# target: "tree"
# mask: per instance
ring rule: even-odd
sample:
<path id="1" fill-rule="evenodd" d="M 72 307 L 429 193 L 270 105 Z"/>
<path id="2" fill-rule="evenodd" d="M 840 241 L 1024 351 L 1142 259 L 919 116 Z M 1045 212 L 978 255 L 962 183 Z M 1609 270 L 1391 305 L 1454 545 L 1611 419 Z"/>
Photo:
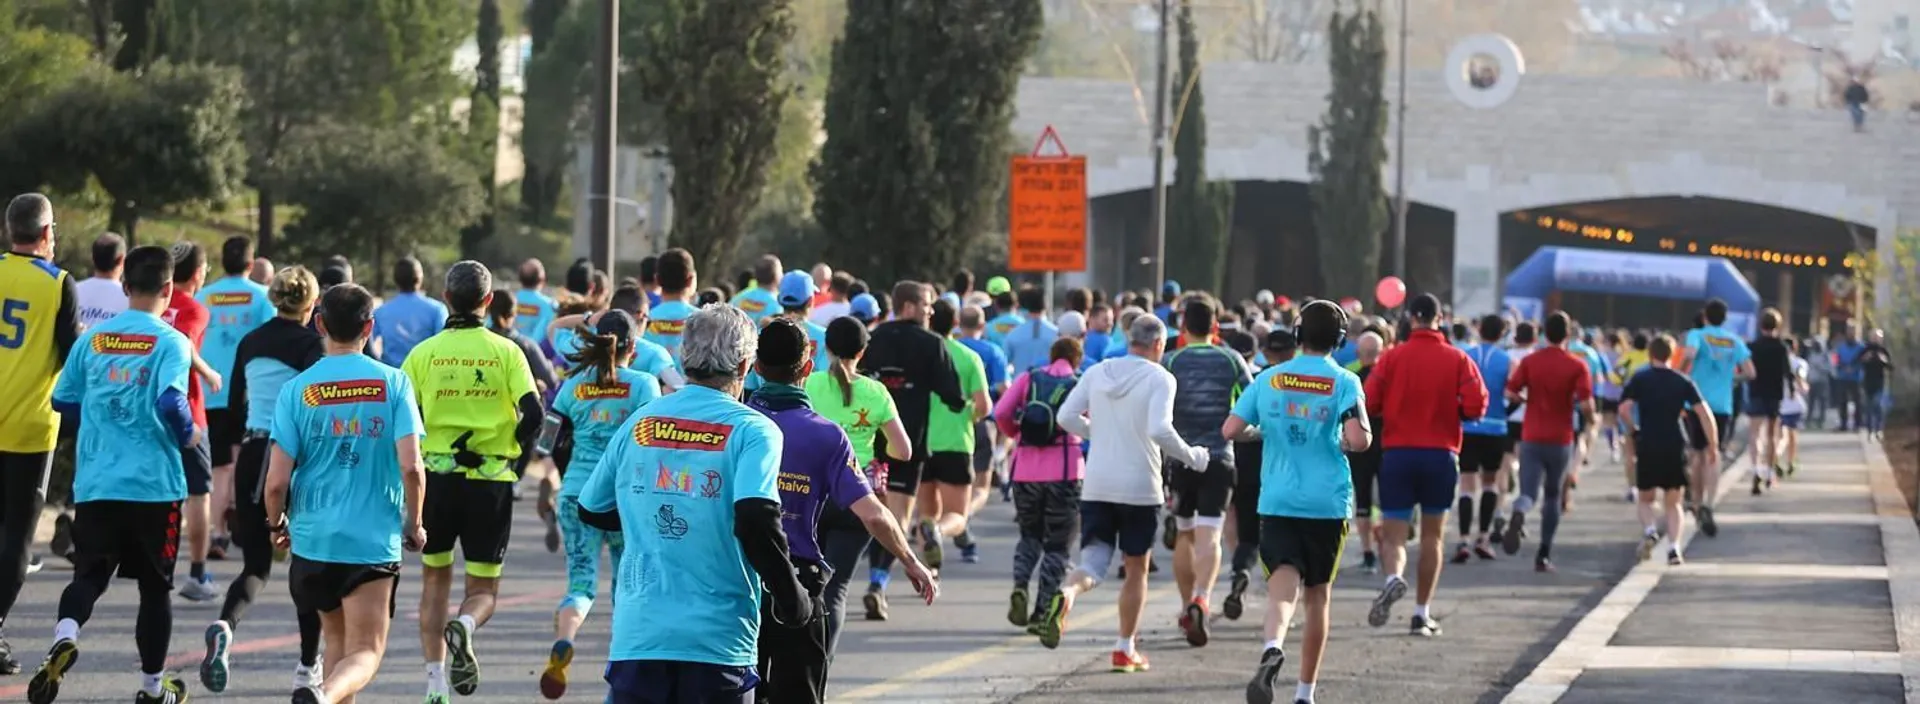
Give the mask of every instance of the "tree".
<path id="1" fill-rule="evenodd" d="M 571 41 L 556 41 L 569 19 L 585 13 L 569 11 L 570 0 L 528 0 L 525 11 L 532 53 L 526 71 L 522 154 L 521 209 L 533 220 L 545 220 L 557 206 L 567 160 L 571 158 L 571 145 L 579 92 L 585 89 L 584 76 L 591 63 L 591 48 L 596 45 L 586 33 L 578 30 L 579 20 L 573 20 L 575 38 Z M 556 61 L 556 51 L 568 54 Z"/>
<path id="2" fill-rule="evenodd" d="M 477 169 L 433 141 L 407 128 L 325 123 L 291 132 L 274 171 L 259 178 L 264 186 L 289 195 L 288 202 L 301 208 L 301 214 L 286 227 L 289 258 L 298 261 L 339 253 L 372 259 L 376 271 L 384 271 L 386 254 L 414 252 L 424 247 L 451 244 L 456 240 L 450 223 L 474 222 L 486 207 Z"/>
<path id="3" fill-rule="evenodd" d="M 1243 11 L 1235 23 L 1237 28 L 1233 35 L 1233 42 L 1246 60 L 1267 63 L 1300 64 L 1325 49 L 1326 35 L 1321 31 L 1334 4 L 1333 0 L 1239 0 Z"/>
<path id="4" fill-rule="evenodd" d="M 825 107 L 826 141 L 812 170 L 815 219 L 830 237 L 829 260 L 878 282 L 904 277 L 946 277 L 980 238 L 1000 220 L 1011 145 L 1008 130 L 1020 73 L 1039 38 L 1043 14 L 1038 0 L 951 0 L 936 3 L 851 0 L 844 35 L 835 45 Z"/>
<path id="5" fill-rule="evenodd" d="M 1168 276 L 1202 290 L 1219 291 L 1223 281 L 1230 236 L 1234 184 L 1207 180 L 1205 159 L 1207 130 L 1199 57 L 1199 42 L 1195 32 L 1191 0 L 1182 0 L 1177 13 L 1178 45 L 1178 71 L 1174 78 L 1174 133 L 1175 175 L 1168 197 L 1167 239 L 1181 245 L 1167 248 Z"/>
<path id="6" fill-rule="evenodd" d="M 497 190 L 496 185 L 498 142 L 500 134 L 501 61 L 499 52 L 503 31 L 498 0 L 481 0 L 475 39 L 479 58 L 474 86 L 470 96 L 468 134 L 473 150 L 473 160 L 480 177 L 486 208 L 477 220 L 461 230 L 460 243 L 461 257 L 469 259 L 479 258 L 479 249 L 493 233 L 496 223 Z"/>
<path id="7" fill-rule="evenodd" d="M 671 238 L 674 245 L 688 249 L 703 267 L 729 266 L 749 218 L 760 198 L 775 147 L 781 112 L 793 89 L 784 76 L 783 52 L 794 31 L 788 0 L 661 0 L 647 8 L 648 20 L 638 23 L 638 50 L 632 61 L 643 95 L 659 108 L 659 125 L 675 176 L 672 188 L 675 224 Z"/>
<path id="8" fill-rule="evenodd" d="M 1384 90 L 1386 51 L 1382 25 L 1374 8 L 1337 10 L 1329 20 L 1329 65 L 1333 83 L 1328 96 L 1328 109 L 1319 126 L 1309 129 L 1311 196 L 1322 276 L 1322 294 L 1327 297 L 1354 296 L 1364 298 L 1378 271 L 1380 238 L 1388 223 L 1387 200 L 1381 171 L 1386 159 L 1385 136 L 1387 117 Z"/>

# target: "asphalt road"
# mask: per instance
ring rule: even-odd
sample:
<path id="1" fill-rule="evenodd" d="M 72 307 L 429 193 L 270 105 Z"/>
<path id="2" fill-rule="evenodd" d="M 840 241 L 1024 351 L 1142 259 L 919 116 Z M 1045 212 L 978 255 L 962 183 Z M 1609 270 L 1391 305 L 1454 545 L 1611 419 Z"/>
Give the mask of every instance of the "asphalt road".
<path id="1" fill-rule="evenodd" d="M 1046 650 L 1004 620 L 1012 539 L 1011 506 L 995 499 L 976 521 L 985 559 L 977 565 L 948 561 L 939 604 L 922 607 L 898 581 L 890 623 L 861 622 L 856 602 L 832 672 L 832 701 L 947 702 L 1219 701 L 1237 699 L 1258 654 L 1258 625 L 1265 609 L 1257 588 L 1242 621 L 1216 623 L 1212 646 L 1190 649 L 1173 629 L 1178 607 L 1169 570 L 1153 575 L 1143 643 L 1154 670 L 1134 675 L 1107 674 L 1105 665 L 1115 634 L 1113 581 L 1077 604 L 1072 628 L 1059 650 Z M 1447 568 L 1434 608 L 1448 631 L 1442 640 L 1417 640 L 1404 635 L 1411 598 L 1385 629 L 1366 628 L 1363 612 L 1379 581 L 1357 570 L 1358 540 L 1349 541 L 1348 564 L 1335 588 L 1334 627 L 1320 690 L 1325 701 L 1432 702 L 1496 701 L 1532 668 L 1630 565 L 1635 531 L 1617 468 L 1596 465 L 1586 473 L 1578 507 L 1564 520 L 1555 556 L 1559 574 L 1537 575 L 1531 569 L 1531 546 L 1519 556 Z M 522 502 L 498 613 L 477 635 L 483 682 L 473 702 L 538 702 L 537 678 L 551 640 L 551 614 L 565 588 L 563 558 L 546 552 L 530 504 Z M 278 574 L 238 630 L 231 687 L 218 697 L 201 694 L 193 672 L 202 651 L 201 634 L 218 607 L 176 600 L 172 666 L 180 669 L 199 699 L 241 702 L 286 701 L 297 644 L 291 606 Z M 62 701 L 126 701 L 138 684 L 132 633 L 137 595 L 130 582 L 120 582 L 103 598 L 81 638 L 82 658 L 64 687 Z M 415 624 L 418 582 L 405 574 L 388 656 L 363 702 L 417 701 L 425 689 Z M 30 579 L 6 629 L 29 674 L 49 643 L 57 602 L 69 572 L 58 562 Z M 605 691 L 597 685 L 608 631 L 604 600 L 579 637 L 570 702 L 600 701 Z M 0 679 L 0 701 L 21 701 L 27 675 Z M 209 566 L 223 581 L 231 578 L 237 562 Z"/>

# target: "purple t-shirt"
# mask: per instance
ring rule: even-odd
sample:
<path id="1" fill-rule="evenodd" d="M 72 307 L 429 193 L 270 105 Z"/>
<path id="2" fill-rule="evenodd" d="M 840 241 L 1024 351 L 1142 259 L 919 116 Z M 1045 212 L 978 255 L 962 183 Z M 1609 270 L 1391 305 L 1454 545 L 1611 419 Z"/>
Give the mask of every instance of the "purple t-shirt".
<path id="1" fill-rule="evenodd" d="M 775 411 L 757 403 L 748 403 L 756 410 L 768 416 L 784 433 L 784 448 L 778 479 L 782 508 L 782 525 L 793 557 L 817 561 L 822 559 L 817 540 L 816 528 L 818 520 L 828 501 L 845 510 L 872 491 L 866 479 L 856 466 L 851 445 L 841 427 L 805 407 Z"/>

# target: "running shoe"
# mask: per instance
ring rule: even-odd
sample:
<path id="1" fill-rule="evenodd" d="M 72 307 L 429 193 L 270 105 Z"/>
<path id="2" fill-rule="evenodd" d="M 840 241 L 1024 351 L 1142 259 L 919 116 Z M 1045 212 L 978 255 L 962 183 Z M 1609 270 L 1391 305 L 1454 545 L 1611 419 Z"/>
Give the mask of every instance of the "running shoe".
<path id="1" fill-rule="evenodd" d="M 885 594 L 877 588 L 870 588 L 863 598 L 863 604 L 866 610 L 865 619 L 869 621 L 886 621 L 889 617 L 888 603 Z"/>
<path id="2" fill-rule="evenodd" d="M 1273 704 L 1277 683 L 1286 659 L 1284 652 L 1278 648 L 1265 648 L 1253 678 L 1246 687 L 1246 704 Z"/>
<path id="3" fill-rule="evenodd" d="M 1250 573 L 1246 570 L 1235 570 L 1231 576 L 1229 592 L 1223 603 L 1223 615 L 1230 620 L 1237 620 L 1242 616 L 1244 608 L 1244 595 L 1250 585 Z"/>
<path id="4" fill-rule="evenodd" d="M 233 637 L 231 627 L 224 621 L 217 621 L 206 629 L 204 636 L 206 647 L 206 652 L 199 667 L 199 678 L 206 690 L 213 693 L 223 693 L 228 685 L 229 671 L 229 651 Z"/>
<path id="5" fill-rule="evenodd" d="M 20 673 L 22 668 L 13 655 L 11 645 L 5 640 L 4 636 L 0 634 L 0 675 L 16 675 Z"/>
<path id="6" fill-rule="evenodd" d="M 293 672 L 292 683 L 296 689 L 309 686 L 319 688 L 324 681 L 324 670 L 322 662 L 317 659 L 315 663 L 309 666 L 296 662 L 296 666 Z"/>
<path id="7" fill-rule="evenodd" d="M 37 554 L 31 554 L 26 567 L 26 573 L 28 576 L 41 572 L 44 568 L 44 563 L 41 556 Z"/>
<path id="8" fill-rule="evenodd" d="M 1679 566 L 1684 564 L 1684 559 L 1681 554 L 1677 549 L 1669 550 L 1667 561 L 1669 566 Z"/>
<path id="9" fill-rule="evenodd" d="M 1194 647 L 1204 647 L 1209 641 L 1208 609 L 1205 602 L 1196 598 L 1183 609 L 1183 629 L 1187 642 Z"/>
<path id="10" fill-rule="evenodd" d="M 943 562 L 943 550 L 940 537 L 933 522 L 928 520 L 921 520 L 918 526 L 918 531 L 921 542 L 920 548 L 922 561 L 930 568 L 939 569 Z"/>
<path id="11" fill-rule="evenodd" d="M 1373 627 L 1380 627 L 1385 625 L 1390 618 L 1392 606 L 1400 599 L 1404 597 L 1408 589 L 1408 585 L 1404 579 L 1398 576 L 1389 578 L 1372 603 L 1368 616 L 1368 624 Z"/>
<path id="12" fill-rule="evenodd" d="M 1370 552 L 1363 552 L 1362 571 L 1369 575 L 1377 575 L 1379 571 L 1378 557 L 1376 553 Z"/>
<path id="13" fill-rule="evenodd" d="M 451 704 L 451 699 L 450 695 L 444 692 L 429 692 L 424 699 L 424 704 Z"/>
<path id="14" fill-rule="evenodd" d="M 211 561 L 224 561 L 231 543 L 229 537 L 221 534 L 210 539 L 208 550 L 207 559 Z"/>
<path id="15" fill-rule="evenodd" d="M 1491 525 L 1489 535 L 1492 540 L 1500 540 L 1504 534 L 1509 519 L 1504 515 L 1496 515 Z"/>
<path id="16" fill-rule="evenodd" d="M 1522 540 L 1525 536 L 1525 513 L 1515 511 L 1501 538 L 1502 549 L 1506 554 L 1511 555 L 1517 554 L 1522 544 Z"/>
<path id="17" fill-rule="evenodd" d="M 977 564 L 981 560 L 978 542 L 974 542 L 961 547 L 961 558 L 963 562 L 970 564 Z"/>
<path id="18" fill-rule="evenodd" d="M 1475 555 L 1483 561 L 1491 561 L 1497 559 L 1496 554 L 1493 550 L 1489 542 L 1482 540 L 1475 543 L 1473 550 Z"/>
<path id="19" fill-rule="evenodd" d="M 216 586 L 211 575 L 203 573 L 200 579 L 189 579 L 179 590 L 180 596 L 192 602 L 203 603 L 217 599 L 221 596 L 220 591 Z"/>
<path id="20" fill-rule="evenodd" d="M 545 668 L 540 678 L 539 685 L 542 696 L 549 700 L 558 700 L 565 695 L 568 683 L 568 669 L 574 654 L 574 649 L 570 641 L 561 640 L 554 643 Z"/>
<path id="21" fill-rule="evenodd" d="M 558 526 L 552 486 L 543 481 L 539 486 L 539 494 L 536 505 L 536 513 L 543 523 L 545 528 L 544 543 L 548 553 L 557 553 L 561 548 L 562 537 Z"/>
<path id="22" fill-rule="evenodd" d="M 50 541 L 50 551 L 54 554 L 71 561 L 73 554 L 73 517 L 68 513 L 63 511 L 56 516 L 53 535 Z"/>
<path id="23" fill-rule="evenodd" d="M 1145 672 L 1150 669 L 1149 662 L 1143 654 L 1136 652 L 1128 652 L 1120 650 L 1114 650 L 1111 657 L 1112 671 L 1118 673 L 1130 673 Z"/>
<path id="24" fill-rule="evenodd" d="M 184 682 L 177 677 L 169 676 L 162 681 L 160 694 L 155 695 L 142 690 L 136 694 L 135 704 L 184 704 L 190 700 Z M 294 701 L 302 701 L 296 697 Z"/>
<path id="25" fill-rule="evenodd" d="M 319 686 L 304 686 L 295 690 L 292 695 L 292 704 L 331 704 L 331 701 Z"/>
<path id="26" fill-rule="evenodd" d="M 1030 624 L 1029 615 L 1030 597 L 1026 588 L 1015 588 L 1009 596 L 1009 609 L 1007 616 L 1009 623 L 1015 626 L 1026 626 Z"/>
<path id="27" fill-rule="evenodd" d="M 470 696 L 476 691 L 480 681 L 480 666 L 474 652 L 472 634 L 464 623 L 456 619 L 448 622 L 443 631 L 443 636 L 447 646 L 448 662 L 448 677 L 455 692 L 463 696 Z"/>
<path id="28" fill-rule="evenodd" d="M 1535 573 L 1550 574 L 1558 572 L 1549 558 L 1537 558 L 1534 567 Z"/>
<path id="29" fill-rule="evenodd" d="M 1657 533 L 1651 532 L 1646 532 L 1638 547 L 1636 555 L 1638 561 L 1644 562 L 1650 558 L 1660 539 Z"/>
<path id="30" fill-rule="evenodd" d="M 1630 487 L 1625 490 L 1624 500 L 1629 504 L 1636 502 L 1637 498 L 1637 491 L 1633 488 Z"/>
<path id="31" fill-rule="evenodd" d="M 1071 609 L 1071 603 L 1061 594 L 1055 594 L 1051 599 L 1044 618 L 1040 621 L 1037 635 L 1042 645 L 1049 649 L 1056 649 L 1067 629 L 1068 616 Z"/>
<path id="32" fill-rule="evenodd" d="M 30 704 L 50 704 L 57 699 L 62 679 L 76 662 L 80 653 L 76 643 L 70 639 L 61 639 L 54 644 L 37 672 L 29 682 L 27 696 Z"/>
<path id="33" fill-rule="evenodd" d="M 1165 548 L 1169 550 L 1175 549 L 1177 540 L 1178 530 L 1176 518 L 1169 512 L 1163 517 L 1162 534 L 1162 543 Z"/>
<path id="34" fill-rule="evenodd" d="M 1442 635 L 1442 630 L 1439 621 L 1431 616 L 1425 617 L 1414 615 L 1411 621 L 1410 635 L 1425 637 L 1436 637 Z"/>
<path id="35" fill-rule="evenodd" d="M 1455 553 L 1450 560 L 1451 564 L 1465 564 L 1473 558 L 1471 546 L 1466 542 L 1461 542 L 1457 545 Z"/>
<path id="36" fill-rule="evenodd" d="M 1708 537 L 1712 538 L 1717 537 L 1718 527 L 1714 517 L 1714 511 L 1712 507 L 1703 505 L 1697 507 L 1695 512 L 1699 525 L 1700 531 Z"/>
<path id="37" fill-rule="evenodd" d="M 1756 473 L 1751 480 L 1751 496 L 1760 496 L 1763 492 L 1763 478 Z"/>

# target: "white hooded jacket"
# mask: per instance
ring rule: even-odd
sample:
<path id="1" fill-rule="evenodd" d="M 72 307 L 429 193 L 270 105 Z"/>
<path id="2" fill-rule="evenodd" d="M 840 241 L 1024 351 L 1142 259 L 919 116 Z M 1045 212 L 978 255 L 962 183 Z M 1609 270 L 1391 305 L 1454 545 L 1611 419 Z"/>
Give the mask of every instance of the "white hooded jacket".
<path id="1" fill-rule="evenodd" d="M 1206 469 L 1210 457 L 1207 449 L 1186 444 L 1172 426 L 1172 401 L 1177 383 L 1173 375 L 1158 364 L 1130 355 L 1101 361 L 1086 372 L 1059 409 L 1058 424 L 1066 431 L 1091 441 L 1081 494 L 1081 500 L 1140 506 L 1158 506 L 1165 502 L 1162 477 L 1163 457 L 1170 457 L 1189 467 Z"/>

